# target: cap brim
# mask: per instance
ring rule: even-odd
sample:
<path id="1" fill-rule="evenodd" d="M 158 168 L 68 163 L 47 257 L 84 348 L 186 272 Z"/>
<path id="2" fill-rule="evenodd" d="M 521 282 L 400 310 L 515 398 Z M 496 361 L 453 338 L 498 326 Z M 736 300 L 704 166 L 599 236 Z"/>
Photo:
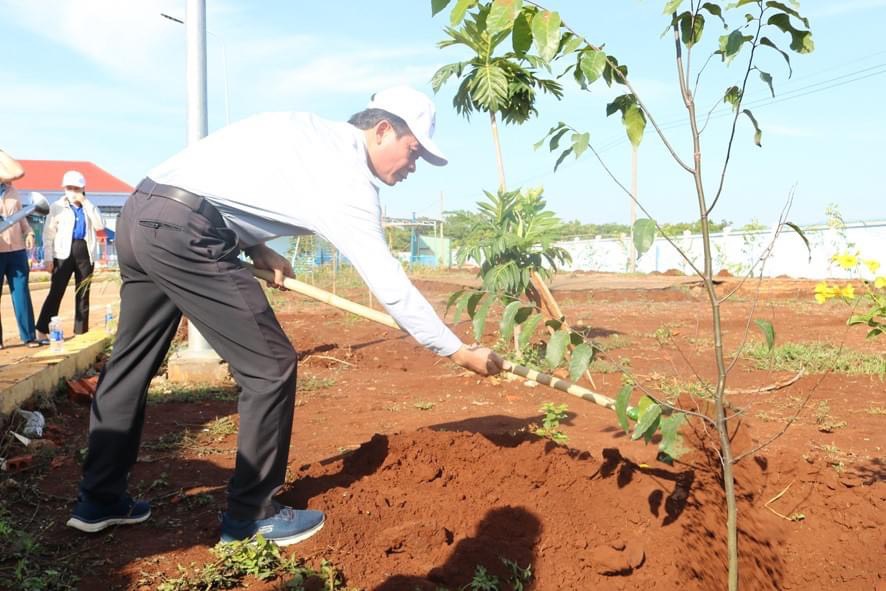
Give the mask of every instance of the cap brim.
<path id="1" fill-rule="evenodd" d="M 417 136 L 415 136 L 422 148 L 421 157 L 433 166 L 443 166 L 447 164 L 448 160 L 436 144 L 429 138 L 424 138 Z"/>

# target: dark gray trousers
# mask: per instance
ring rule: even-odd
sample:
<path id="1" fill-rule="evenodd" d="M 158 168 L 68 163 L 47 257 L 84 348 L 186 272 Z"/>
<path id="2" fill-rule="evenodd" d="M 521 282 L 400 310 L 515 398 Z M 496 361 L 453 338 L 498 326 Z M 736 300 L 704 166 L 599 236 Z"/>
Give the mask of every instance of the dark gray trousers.
<path id="1" fill-rule="evenodd" d="M 136 460 L 141 437 L 148 384 L 164 360 L 182 314 L 192 321 L 216 352 L 226 361 L 241 390 L 238 403 L 240 422 L 235 470 L 228 487 L 228 512 L 235 519 L 262 519 L 275 513 L 270 499 L 285 480 L 294 407 L 297 354 L 277 320 L 257 280 L 240 264 L 236 235 L 228 228 L 214 226 L 207 218 L 176 201 L 136 191 L 126 202 L 117 224 L 117 250 L 122 280 L 120 318 L 112 355 L 101 376 L 91 412 L 88 452 L 80 488 L 83 497 L 104 503 L 125 493 L 129 470 Z"/>

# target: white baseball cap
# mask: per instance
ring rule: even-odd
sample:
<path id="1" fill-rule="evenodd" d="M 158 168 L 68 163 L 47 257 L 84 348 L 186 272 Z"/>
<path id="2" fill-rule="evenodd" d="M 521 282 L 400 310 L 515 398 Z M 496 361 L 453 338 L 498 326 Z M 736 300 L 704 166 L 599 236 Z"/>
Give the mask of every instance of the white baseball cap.
<path id="1" fill-rule="evenodd" d="M 62 187 L 72 186 L 81 188 L 82 190 L 86 185 L 86 181 L 84 175 L 78 171 L 74 170 L 70 170 L 65 173 L 62 180 Z"/>
<path id="2" fill-rule="evenodd" d="M 440 149 L 432 140 L 435 129 L 435 116 L 436 112 L 434 104 L 427 95 L 408 86 L 397 86 L 377 92 L 372 96 L 367 108 L 384 110 L 401 118 L 408 126 L 410 130 L 423 148 L 422 157 L 431 164 L 437 166 L 447 165 L 448 160 Z"/>

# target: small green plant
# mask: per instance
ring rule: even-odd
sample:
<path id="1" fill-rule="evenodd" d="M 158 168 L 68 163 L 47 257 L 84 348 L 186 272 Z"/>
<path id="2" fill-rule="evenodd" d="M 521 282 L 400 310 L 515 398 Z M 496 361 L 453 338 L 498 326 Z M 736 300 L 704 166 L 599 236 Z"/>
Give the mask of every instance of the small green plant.
<path id="1" fill-rule="evenodd" d="M 531 563 L 524 568 L 521 567 L 514 561 L 502 558 L 503 563 L 509 571 L 510 575 L 509 581 L 513 590 L 514 591 L 524 591 L 532 580 L 533 576 Z"/>
<path id="2" fill-rule="evenodd" d="M 345 591 L 339 572 L 331 563 L 323 560 L 318 570 L 307 566 L 302 560 L 287 558 L 276 544 L 267 540 L 260 535 L 245 541 L 218 544 L 211 550 L 216 560 L 201 567 L 186 568 L 179 565 L 180 578 L 166 579 L 157 587 L 159 591 L 210 591 L 243 586 L 245 577 L 251 576 L 261 581 L 268 581 L 285 577 L 291 577 L 282 584 L 281 588 L 296 591 L 302 591 L 308 588 L 315 589 L 319 583 L 324 591 Z"/>
<path id="3" fill-rule="evenodd" d="M 568 436 L 560 430 L 561 422 L 568 417 L 567 411 L 569 407 L 565 404 L 556 404 L 548 402 L 543 404 L 539 412 L 543 413 L 542 427 L 534 429 L 534 434 L 540 437 L 548 439 L 559 445 L 564 445 L 568 440 Z"/>
<path id="4" fill-rule="evenodd" d="M 498 591 L 499 579 L 487 571 L 485 567 L 481 565 L 477 565 L 472 580 L 466 585 L 462 587 L 462 590 L 479 591 Z"/>
<path id="5" fill-rule="evenodd" d="M 414 407 L 420 410 L 424 411 L 433 409 L 435 405 L 433 402 L 422 401 L 418 401 L 414 403 Z"/>

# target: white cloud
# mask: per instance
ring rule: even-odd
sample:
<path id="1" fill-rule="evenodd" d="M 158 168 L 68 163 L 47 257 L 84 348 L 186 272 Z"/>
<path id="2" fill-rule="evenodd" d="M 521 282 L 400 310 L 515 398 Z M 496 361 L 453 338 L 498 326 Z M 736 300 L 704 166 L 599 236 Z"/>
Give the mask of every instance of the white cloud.
<path id="1" fill-rule="evenodd" d="M 122 79 L 143 80 L 148 83 L 169 77 L 167 64 L 184 59 L 184 30 L 182 26 L 162 18 L 159 13 L 166 11 L 176 11 L 180 3 L 173 0 L 154 0 L 135 2 L 120 2 L 116 0 L 42 0 L 37 2 L 7 0 L 0 2 L 4 18 L 71 50 L 87 58 Z"/>
<path id="2" fill-rule="evenodd" d="M 368 95 L 378 89 L 398 84 L 426 85 L 438 66 L 430 61 L 435 56 L 426 49 L 414 49 L 405 47 L 381 49 L 355 48 L 346 52 L 330 55 L 323 54 L 306 58 L 301 65 L 293 67 L 278 67 L 266 75 L 271 93 L 280 93 L 289 97 L 300 97 L 333 93 L 351 93 Z M 417 63 L 422 54 L 427 54 L 429 62 L 423 64 Z M 404 58 L 412 58 L 408 65 L 404 65 Z"/>

